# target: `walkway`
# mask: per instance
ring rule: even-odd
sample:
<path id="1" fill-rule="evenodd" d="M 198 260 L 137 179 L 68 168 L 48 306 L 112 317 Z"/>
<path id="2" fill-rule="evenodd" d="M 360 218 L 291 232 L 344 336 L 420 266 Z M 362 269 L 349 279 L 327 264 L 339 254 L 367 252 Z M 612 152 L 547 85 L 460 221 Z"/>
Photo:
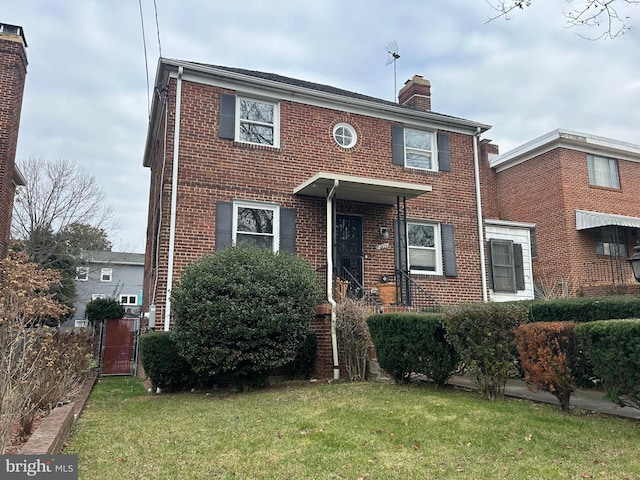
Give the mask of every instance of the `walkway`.
<path id="1" fill-rule="evenodd" d="M 576 390 L 570 399 L 570 406 L 579 408 L 590 411 L 632 419 L 640 419 L 640 410 L 632 407 L 621 407 L 614 403 L 605 399 L 603 391 L 591 390 Z M 518 380 L 508 380 L 504 395 L 511 397 L 520 398 L 543 403 L 558 405 L 558 402 L 555 396 L 548 392 L 540 391 L 533 391 L 529 389 L 524 381 Z M 450 379 L 448 383 L 455 386 L 471 390 L 477 390 L 477 388 L 468 376 L 458 376 Z"/>

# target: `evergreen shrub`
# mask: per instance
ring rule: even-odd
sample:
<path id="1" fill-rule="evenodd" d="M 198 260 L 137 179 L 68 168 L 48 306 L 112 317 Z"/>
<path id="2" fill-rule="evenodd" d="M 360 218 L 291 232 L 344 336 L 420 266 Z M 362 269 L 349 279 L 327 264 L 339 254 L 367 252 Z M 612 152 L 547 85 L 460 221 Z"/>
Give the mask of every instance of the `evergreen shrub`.
<path id="1" fill-rule="evenodd" d="M 242 246 L 233 246 L 201 259 L 185 268 L 171 298 L 175 338 L 179 350 L 199 374 L 209 376 L 222 374 L 231 375 L 240 389 L 249 383 L 259 386 L 263 384 L 269 371 L 293 361 L 308 332 L 321 292 L 316 274 L 303 259 L 287 253 L 274 254 L 271 250 Z"/>
<path id="2" fill-rule="evenodd" d="M 399 383 L 408 382 L 413 374 L 423 374 L 437 386 L 443 385 L 456 371 L 458 363 L 458 357 L 455 350 L 446 339 L 442 315 L 431 313 L 390 313 L 371 315 L 367 321 L 380 367 L 393 377 L 395 381 Z"/>
<path id="3" fill-rule="evenodd" d="M 594 372 L 603 382 L 607 398 L 621 405 L 629 404 L 640 409 L 640 320 L 635 319 L 619 320 L 598 321 L 580 325 L 575 330 L 579 345 L 587 354 L 593 366 Z"/>
<path id="4" fill-rule="evenodd" d="M 139 336 L 139 342 L 140 360 L 146 374 L 152 382 L 153 386 L 166 391 L 177 391 L 186 390 L 194 387 L 198 384 L 197 377 L 188 361 L 178 352 L 173 332 L 154 332 Z"/>

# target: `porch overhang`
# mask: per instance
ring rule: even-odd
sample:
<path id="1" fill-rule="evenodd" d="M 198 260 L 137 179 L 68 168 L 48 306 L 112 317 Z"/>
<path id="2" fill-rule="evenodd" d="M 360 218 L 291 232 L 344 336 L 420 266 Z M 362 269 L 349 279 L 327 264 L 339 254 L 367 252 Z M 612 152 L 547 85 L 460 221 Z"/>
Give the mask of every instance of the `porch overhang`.
<path id="1" fill-rule="evenodd" d="M 593 228 L 597 228 L 605 226 L 618 226 L 636 228 L 640 228 L 640 218 L 635 217 L 581 210 L 576 210 L 576 230 L 584 230 Z"/>
<path id="2" fill-rule="evenodd" d="M 293 193 L 298 195 L 325 198 L 338 181 L 334 194 L 336 199 L 388 205 L 395 205 L 398 197 L 411 198 L 417 197 L 432 190 L 432 186 L 423 184 L 416 184 L 368 178 L 363 177 L 320 172 L 294 188 Z"/>

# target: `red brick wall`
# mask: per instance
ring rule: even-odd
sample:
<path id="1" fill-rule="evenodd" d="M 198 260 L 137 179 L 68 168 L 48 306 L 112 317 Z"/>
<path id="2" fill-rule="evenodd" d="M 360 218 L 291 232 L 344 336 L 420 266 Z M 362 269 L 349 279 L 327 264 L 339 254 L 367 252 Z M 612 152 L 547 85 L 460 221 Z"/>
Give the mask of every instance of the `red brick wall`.
<path id="1" fill-rule="evenodd" d="M 496 176 L 498 213 L 500 219 L 535 223 L 538 255 L 533 264 L 535 278 L 539 281 L 553 282 L 566 281 L 570 282 L 570 294 L 576 294 L 587 274 L 584 264 L 596 259 L 594 232 L 590 230 L 580 232 L 576 230 L 575 209 L 587 210 L 640 217 L 640 207 L 635 190 L 640 183 L 640 163 L 620 160 L 618 166 L 621 189 L 612 189 L 589 186 L 586 153 L 564 148 L 556 149 L 500 172 Z"/>
<path id="2" fill-rule="evenodd" d="M 450 132 L 453 171 L 432 173 L 411 171 L 391 164 L 391 121 L 286 101 L 280 103 L 281 145 L 278 149 L 247 146 L 218 138 L 218 105 L 221 88 L 185 81 L 182 85 L 180 155 L 174 281 L 186 265 L 215 250 L 215 202 L 239 199 L 275 202 L 286 208 L 296 207 L 296 251 L 315 268 L 324 267 L 326 260 L 325 199 L 298 197 L 292 194 L 294 187 L 321 171 L 397 181 L 432 185 L 433 191 L 407 202 L 407 217 L 455 224 L 458 277 L 424 276 L 421 280 L 431 294 L 443 304 L 482 300 L 478 246 L 478 229 L 476 215 L 472 136 Z M 157 200 L 162 197 L 162 221 L 160 225 L 160 248 L 157 266 L 159 274 L 156 291 L 157 319 L 161 319 L 165 293 L 173 145 L 171 138 L 173 133 L 174 109 L 171 104 L 168 126 L 165 173 L 161 189 L 162 139 L 157 142 L 153 161 L 149 214 L 145 298 L 150 301 L 155 280 L 150 275 L 154 222 L 158 211 Z M 338 202 L 337 212 L 363 216 L 365 260 L 365 288 L 374 287 L 382 274 L 392 274 L 394 269 L 393 249 L 378 250 L 374 247 L 380 243 L 379 226 L 390 228 L 391 238 L 387 241 L 393 246 L 393 220 L 396 208 L 371 204 Z M 349 151 L 339 147 L 332 138 L 332 126 L 339 122 L 349 122 L 358 132 L 358 145 Z M 175 98 L 175 81 L 171 81 L 170 100 Z"/>
<path id="3" fill-rule="evenodd" d="M 27 62 L 25 49 L 20 36 L 7 34 L 0 34 L 0 259 L 6 255 L 10 233 L 11 218 L 15 191 L 13 180 L 14 176 L 14 166 L 26 72 Z"/>

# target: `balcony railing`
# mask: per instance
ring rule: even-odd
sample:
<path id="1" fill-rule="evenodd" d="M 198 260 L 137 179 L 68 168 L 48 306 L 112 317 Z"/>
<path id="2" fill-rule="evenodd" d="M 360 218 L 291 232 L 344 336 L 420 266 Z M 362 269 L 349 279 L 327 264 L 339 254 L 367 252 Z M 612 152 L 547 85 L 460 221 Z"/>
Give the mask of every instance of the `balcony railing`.
<path id="1" fill-rule="evenodd" d="M 584 281 L 585 285 L 619 285 L 632 284 L 636 283 L 632 270 L 628 263 L 625 259 L 617 258 L 607 259 L 584 263 L 585 277 Z"/>

